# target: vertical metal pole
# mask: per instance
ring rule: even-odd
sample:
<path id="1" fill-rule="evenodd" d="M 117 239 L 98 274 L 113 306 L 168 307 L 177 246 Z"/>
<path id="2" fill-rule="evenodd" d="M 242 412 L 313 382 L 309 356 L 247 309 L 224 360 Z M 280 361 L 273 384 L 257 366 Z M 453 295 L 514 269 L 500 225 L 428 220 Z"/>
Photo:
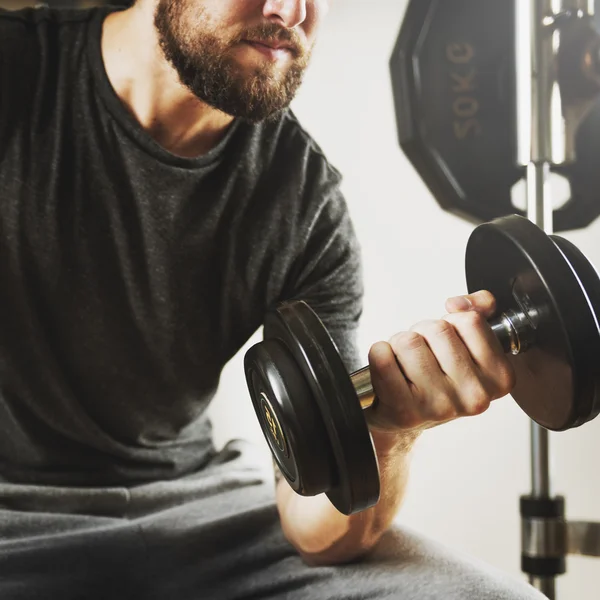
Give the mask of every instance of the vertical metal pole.
<path id="1" fill-rule="evenodd" d="M 553 207 L 549 180 L 551 166 L 574 161 L 574 135 L 580 123 L 581 110 L 564 103 L 556 77 L 554 63 L 561 40 L 561 24 L 567 19 L 589 18 L 594 12 L 594 0 L 514 0 L 516 15 L 516 44 L 518 164 L 526 167 L 527 187 L 527 217 L 548 234 L 553 233 Z M 549 432 L 532 422 L 530 430 L 531 480 L 531 494 L 521 498 L 522 530 L 522 570 L 530 575 L 530 582 L 551 600 L 556 598 L 556 577 L 565 572 L 564 557 L 558 557 L 550 533 L 554 525 L 564 517 L 564 499 L 552 496 L 550 476 L 550 459 Z M 543 506 L 552 507 L 556 514 L 547 520 L 542 514 L 531 514 Z M 531 537 L 536 519 L 549 528 L 539 530 L 545 534 L 535 539 Z"/>
<path id="2" fill-rule="evenodd" d="M 552 34 L 543 27 L 544 19 L 553 14 L 552 0 L 534 0 L 531 4 L 532 11 L 531 44 L 531 148 L 530 161 L 527 167 L 527 217 L 548 234 L 553 233 L 553 211 L 551 193 L 549 186 L 550 165 L 552 160 L 552 129 L 553 125 L 551 101 L 554 84 L 552 65 L 553 57 Z M 551 493 L 549 470 L 549 454 L 548 431 L 532 423 L 531 433 L 532 483 L 532 491 L 535 496 L 549 497 Z"/>
<path id="3" fill-rule="evenodd" d="M 553 122 L 552 101 L 554 86 L 551 64 L 553 57 L 553 37 L 544 25 L 545 19 L 554 13 L 553 0 L 529 0 L 529 16 L 522 13 L 517 29 L 517 36 L 521 38 L 521 46 L 517 41 L 517 70 L 520 61 L 529 61 L 529 69 L 521 67 L 518 82 L 520 89 L 520 116 L 528 126 L 521 128 L 519 152 L 521 161 L 527 165 L 527 217 L 549 235 L 553 231 L 553 209 L 549 186 L 550 165 L 552 161 Z M 551 493 L 549 458 L 549 432 L 531 421 L 530 438 L 532 497 L 550 498 Z M 551 600 L 555 600 L 555 578 L 530 576 L 530 583 Z M 523 132 L 529 131 L 529 140 L 523 140 Z M 523 0 L 515 0 L 519 14 L 518 4 L 523 8 Z M 522 21 L 528 19 L 529 31 L 522 29 L 528 25 Z M 530 102 L 529 106 L 523 105 L 523 97 Z M 528 38 L 529 48 L 522 47 Z M 523 88 L 530 86 L 528 94 Z"/>

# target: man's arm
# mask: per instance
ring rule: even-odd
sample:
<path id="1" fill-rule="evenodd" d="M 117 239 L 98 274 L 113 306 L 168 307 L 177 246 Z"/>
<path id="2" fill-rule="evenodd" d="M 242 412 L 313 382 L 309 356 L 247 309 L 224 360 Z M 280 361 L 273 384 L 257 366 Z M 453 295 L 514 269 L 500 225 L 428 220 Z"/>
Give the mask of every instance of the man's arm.
<path id="1" fill-rule="evenodd" d="M 480 414 L 486 410 L 492 400 L 507 395 L 514 385 L 514 373 L 484 319 L 495 311 L 494 300 L 488 292 L 468 296 L 469 307 L 465 310 L 456 299 L 447 303 L 447 309 L 453 313 L 439 321 L 420 323 L 409 332 L 394 336 L 389 344 L 376 344 L 371 350 L 369 361 L 378 403 L 369 421 L 374 444 L 380 465 L 381 497 L 377 505 L 361 513 L 349 516 L 342 515 L 333 507 L 325 495 L 306 497 L 297 496 L 284 479 L 277 483 L 277 502 L 284 534 L 309 564 L 334 564 L 350 561 L 368 552 L 391 525 L 405 497 L 412 447 L 422 431 L 460 417 Z"/>
<path id="2" fill-rule="evenodd" d="M 418 436 L 412 433 L 399 438 L 382 432 L 372 434 L 380 468 L 381 495 L 379 503 L 374 507 L 360 513 L 349 516 L 339 513 L 324 494 L 313 497 L 306 497 L 296 494 L 276 467 L 276 500 L 284 533 L 307 563 L 315 565 L 344 563 L 359 557 L 372 548 L 389 527 L 400 509 L 404 499 L 409 476 L 409 469 L 412 447 Z"/>

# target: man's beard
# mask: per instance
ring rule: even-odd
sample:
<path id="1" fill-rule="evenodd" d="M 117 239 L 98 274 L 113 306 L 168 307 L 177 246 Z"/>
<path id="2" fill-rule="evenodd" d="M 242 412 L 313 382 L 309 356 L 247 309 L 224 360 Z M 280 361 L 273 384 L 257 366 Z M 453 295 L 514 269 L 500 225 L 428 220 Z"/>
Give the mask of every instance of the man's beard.
<path id="1" fill-rule="evenodd" d="M 244 30 L 235 39 L 223 40 L 211 31 L 194 30 L 194 25 L 185 22 L 191 11 L 186 11 L 187 0 L 159 0 L 154 18 L 160 45 L 166 58 L 176 71 L 182 84 L 188 88 L 198 99 L 227 114 L 252 122 L 258 122 L 275 116 L 289 106 L 302 82 L 303 75 L 308 63 L 310 52 L 302 48 L 296 33 L 271 23 L 267 23 Z M 231 50 L 243 40 L 278 41 L 294 45 L 292 64 L 284 74 L 274 70 L 273 65 L 268 63 L 246 74 L 231 55 Z"/>

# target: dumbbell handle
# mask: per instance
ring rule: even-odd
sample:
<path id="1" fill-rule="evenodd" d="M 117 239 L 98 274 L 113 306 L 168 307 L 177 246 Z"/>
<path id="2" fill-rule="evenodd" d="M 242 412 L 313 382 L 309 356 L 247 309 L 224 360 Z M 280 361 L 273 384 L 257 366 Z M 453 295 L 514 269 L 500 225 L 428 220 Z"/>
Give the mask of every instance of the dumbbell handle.
<path id="1" fill-rule="evenodd" d="M 535 326 L 531 319 L 522 311 L 510 310 L 489 321 L 490 327 L 502 346 L 505 352 L 515 355 L 525 351 L 532 344 L 535 331 Z M 369 365 L 349 375 L 363 410 L 369 408 L 374 404 L 376 398 L 371 379 Z"/>

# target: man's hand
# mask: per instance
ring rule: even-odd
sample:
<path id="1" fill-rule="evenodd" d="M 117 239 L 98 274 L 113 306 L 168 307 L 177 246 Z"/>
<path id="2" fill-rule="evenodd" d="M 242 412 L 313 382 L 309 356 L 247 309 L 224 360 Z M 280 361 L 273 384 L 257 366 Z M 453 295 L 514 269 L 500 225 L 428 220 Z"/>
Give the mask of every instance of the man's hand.
<path id="1" fill-rule="evenodd" d="M 392 337 L 389 343 L 380 342 L 371 348 L 369 359 L 372 380 L 378 401 L 368 419 L 373 431 L 396 433 L 400 435 L 415 433 L 461 417 L 478 415 L 487 410 L 491 402 L 510 393 L 514 385 L 514 371 L 486 320 L 495 313 L 495 300 L 489 292 L 479 292 L 474 294 L 450 299 L 446 302 L 447 315 L 440 320 L 419 322 L 407 332 L 399 333 Z"/>
<path id="2" fill-rule="evenodd" d="M 377 505 L 359 514 L 345 516 L 336 511 L 324 495 L 310 498 L 296 495 L 284 479 L 278 482 L 277 501 L 284 534 L 309 563 L 332 564 L 355 559 L 371 549 L 390 526 L 398 512 L 405 496 L 412 448 L 421 431 L 461 417 L 476 415 L 485 411 L 493 400 L 509 394 L 514 385 L 514 371 L 486 321 L 495 312 L 495 300 L 487 291 L 474 294 L 450 299 L 446 302 L 447 315 L 438 321 L 422 321 L 407 332 L 396 334 L 388 343 L 379 342 L 370 349 L 369 360 L 372 380 L 378 401 L 367 415 L 380 468 L 381 496 Z"/>

